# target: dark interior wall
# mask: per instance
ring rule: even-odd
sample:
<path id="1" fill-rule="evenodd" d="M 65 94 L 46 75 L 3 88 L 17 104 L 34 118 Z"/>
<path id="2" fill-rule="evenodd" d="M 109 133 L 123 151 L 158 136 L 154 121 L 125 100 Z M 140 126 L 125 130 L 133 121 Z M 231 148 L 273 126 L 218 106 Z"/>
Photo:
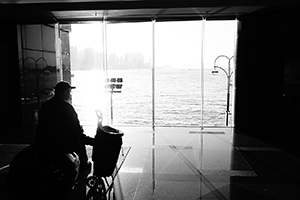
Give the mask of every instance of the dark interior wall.
<path id="1" fill-rule="evenodd" d="M 292 65 L 293 71 L 300 70 L 300 38 L 299 19 L 296 10 L 285 8 L 273 8 L 271 9 L 251 14 L 241 17 L 240 19 L 237 49 L 236 70 L 236 87 L 235 128 L 242 133 L 262 139 L 288 151 L 294 152 L 295 144 L 299 143 L 299 126 L 300 122 L 299 118 L 300 108 L 299 98 L 300 85 L 297 80 L 298 78 L 300 84 L 300 72 L 298 77 L 284 74 Z M 287 84 L 287 79 L 294 79 L 292 84 Z"/>
<path id="2" fill-rule="evenodd" d="M 60 72 L 57 68 L 55 42 L 55 29 L 54 25 L 37 24 L 23 25 L 17 25 L 16 23 L 3 21 L 1 21 L 0 39 L 2 39 L 0 43 L 0 64 L 1 70 L 0 74 L 1 90 L 1 115 L 0 123 L 1 127 L 0 136 L 0 143 L 32 143 L 35 137 L 36 121 L 37 119 L 36 114 L 40 104 L 52 96 L 50 92 L 59 79 Z M 64 80 L 71 80 L 69 52 L 69 32 L 61 30 L 62 34 L 63 46 L 65 59 L 63 59 L 63 70 Z M 64 28 L 64 30 L 71 27 L 67 24 Z M 23 57 L 24 61 L 20 62 Z M 22 40 L 23 45 L 20 44 Z M 46 71 L 49 73 L 42 73 Z"/>
<path id="3" fill-rule="evenodd" d="M 21 138 L 22 120 L 20 86 L 20 80 L 18 61 L 17 35 L 17 28 L 16 24 L 10 23 L 1 23 L 1 27 L 0 36 L 1 40 L 0 45 L 0 65 L 1 69 L 0 73 L 1 75 L 0 79 L 1 87 L 1 96 L 0 100 L 1 102 L 0 107 L 1 105 L 0 123 L 1 127 L 0 138 L 0 142 L 4 140 L 9 140 L 12 138 Z"/>

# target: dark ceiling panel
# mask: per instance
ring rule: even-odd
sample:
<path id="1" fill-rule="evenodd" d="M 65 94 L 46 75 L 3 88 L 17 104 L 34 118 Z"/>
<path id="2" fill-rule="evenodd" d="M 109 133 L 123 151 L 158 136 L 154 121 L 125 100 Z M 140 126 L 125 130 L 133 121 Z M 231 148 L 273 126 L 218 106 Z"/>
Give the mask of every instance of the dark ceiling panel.
<path id="1" fill-rule="evenodd" d="M 204 16 L 207 20 L 224 19 L 234 19 L 239 16 L 254 12 L 271 5 L 289 5 L 292 1 L 296 5 L 300 5 L 300 1 L 285 0 L 280 3 L 269 0 L 257 0 L 253 1 L 249 0 L 135 0 L 128 1 L 124 0 L 38 0 L 28 0 L 22 1 L 16 0 L 12 1 L 4 0 L 0 0 L 0 21 L 12 21 L 18 23 L 53 23 L 57 22 L 64 23 L 72 23 L 80 21 L 86 22 L 89 21 L 101 21 L 105 19 L 112 22 L 119 22 L 149 21 L 154 19 L 158 21 L 185 20 L 191 20 L 202 19 Z"/>
<path id="2" fill-rule="evenodd" d="M 150 21 L 154 19 L 157 21 L 184 20 L 197 20 L 201 19 L 205 16 L 208 20 L 221 19 L 235 19 L 238 15 L 249 13 L 262 8 L 262 7 L 255 6 L 253 7 L 248 7 L 244 9 L 241 7 L 206 7 L 184 8 L 169 8 L 147 9 L 129 9 L 107 10 L 94 10 L 72 11 L 53 11 L 52 14 L 54 15 L 58 22 L 62 23 L 76 21 L 100 21 L 105 20 L 114 22 L 115 21 Z"/>

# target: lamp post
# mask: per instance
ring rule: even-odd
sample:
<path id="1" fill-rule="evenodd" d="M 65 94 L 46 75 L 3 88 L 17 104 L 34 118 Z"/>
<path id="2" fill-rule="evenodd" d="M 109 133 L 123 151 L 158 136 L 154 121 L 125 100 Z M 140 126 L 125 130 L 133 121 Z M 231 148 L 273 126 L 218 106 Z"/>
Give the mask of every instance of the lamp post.
<path id="1" fill-rule="evenodd" d="M 214 75 L 218 73 L 218 69 L 222 70 L 226 75 L 227 79 L 227 98 L 226 115 L 226 126 L 228 126 L 228 120 L 230 111 L 229 109 L 230 93 L 230 83 L 231 77 L 233 73 L 233 71 L 231 69 L 231 61 L 234 57 L 235 56 L 230 57 L 230 58 L 225 55 L 219 55 L 214 61 L 214 70 L 212 72 L 213 76 Z M 216 63 L 219 58 L 226 58 L 228 61 L 228 69 L 227 71 L 223 68 L 219 66 L 216 65 Z"/>
<path id="2" fill-rule="evenodd" d="M 111 93 L 110 97 L 111 113 L 111 123 L 113 123 L 113 93 L 121 93 L 121 90 L 123 85 L 122 82 L 123 84 L 123 79 L 121 78 L 107 78 L 106 83 L 106 87 L 108 90 L 106 91 Z"/>

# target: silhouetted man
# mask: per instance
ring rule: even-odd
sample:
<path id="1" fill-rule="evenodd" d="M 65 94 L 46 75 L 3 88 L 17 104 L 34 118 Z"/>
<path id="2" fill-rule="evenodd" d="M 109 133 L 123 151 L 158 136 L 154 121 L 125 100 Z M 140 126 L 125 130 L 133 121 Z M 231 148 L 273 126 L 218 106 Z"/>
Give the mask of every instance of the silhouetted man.
<path id="1" fill-rule="evenodd" d="M 36 140 L 34 144 L 27 147 L 17 154 L 11 162 L 7 183 L 11 195 L 11 199 L 16 200 L 26 198 L 33 200 L 45 199 L 43 200 L 62 199 L 74 185 L 80 170 L 89 169 L 90 165 L 86 152 L 85 144 L 93 145 L 94 139 L 86 136 L 80 124 L 76 113 L 72 105 L 68 103 L 72 87 L 66 82 L 59 82 L 55 87 L 55 95 L 43 104 L 40 111 Z"/>
<path id="2" fill-rule="evenodd" d="M 43 154 L 49 156 L 54 159 L 59 158 L 63 154 L 75 152 L 79 156 L 80 164 L 80 170 L 84 170 L 90 166 L 90 162 L 89 164 L 88 161 L 85 144 L 92 145 L 94 140 L 84 134 L 78 118 L 77 114 L 72 105 L 68 102 L 70 98 L 72 88 L 68 82 L 63 81 L 56 84 L 55 89 L 55 95 L 49 100 L 44 103 L 41 108 L 39 118 L 37 130 L 36 144 L 39 151 Z"/>

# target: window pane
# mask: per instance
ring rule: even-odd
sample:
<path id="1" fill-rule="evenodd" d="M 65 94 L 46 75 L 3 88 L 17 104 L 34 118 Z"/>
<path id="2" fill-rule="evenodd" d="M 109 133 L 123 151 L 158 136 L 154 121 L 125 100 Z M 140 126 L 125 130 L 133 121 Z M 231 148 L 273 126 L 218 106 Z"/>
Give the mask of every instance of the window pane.
<path id="1" fill-rule="evenodd" d="M 201 107 L 200 73 L 201 61 L 201 21 L 193 21 L 191 22 L 160 22 L 156 23 L 155 53 L 156 59 L 155 82 L 156 94 L 155 98 L 156 114 L 155 118 L 156 126 L 185 126 L 200 125 Z"/>
<path id="2" fill-rule="evenodd" d="M 107 24 L 107 44 L 108 58 L 107 69 L 108 67 L 107 76 L 109 79 L 113 78 L 122 79 L 122 83 L 118 82 L 111 82 L 110 85 L 116 84 L 117 85 L 122 85 L 120 89 L 114 87 L 112 95 L 108 98 L 111 98 L 111 107 L 112 111 L 109 116 L 113 119 L 114 124 L 147 125 L 151 125 L 152 121 L 152 80 L 150 59 L 151 47 L 151 23 L 125 23 L 123 24 Z M 120 90 L 120 94 L 116 92 Z"/>
<path id="3" fill-rule="evenodd" d="M 235 48 L 235 41 L 236 21 L 206 21 L 205 33 L 204 66 L 205 75 L 204 79 L 204 120 L 203 125 L 226 126 L 227 108 L 227 103 L 228 79 L 226 74 L 233 74 L 230 78 L 230 90 L 229 109 L 230 113 L 228 115 L 228 125 L 233 125 L 233 105 L 234 87 L 234 57 L 230 61 L 230 72 L 228 72 L 229 68 L 228 62 L 231 57 L 234 56 Z M 212 73 L 213 70 L 217 70 L 219 73 Z M 214 65 L 218 66 L 218 68 L 214 69 Z M 226 73 L 222 70 L 223 68 L 226 72 Z"/>
<path id="4" fill-rule="evenodd" d="M 70 51 L 72 76 L 72 84 L 77 88 L 72 91 L 72 104 L 77 112 L 80 123 L 84 126 L 96 126 L 97 122 L 97 117 L 94 110 L 101 110 L 106 117 L 106 112 L 107 102 L 105 98 L 104 87 L 104 80 L 105 78 L 103 68 L 103 49 L 102 26 L 101 22 L 96 24 L 72 24 L 70 39 Z M 107 119 L 104 117 L 104 123 L 107 123 Z"/>

